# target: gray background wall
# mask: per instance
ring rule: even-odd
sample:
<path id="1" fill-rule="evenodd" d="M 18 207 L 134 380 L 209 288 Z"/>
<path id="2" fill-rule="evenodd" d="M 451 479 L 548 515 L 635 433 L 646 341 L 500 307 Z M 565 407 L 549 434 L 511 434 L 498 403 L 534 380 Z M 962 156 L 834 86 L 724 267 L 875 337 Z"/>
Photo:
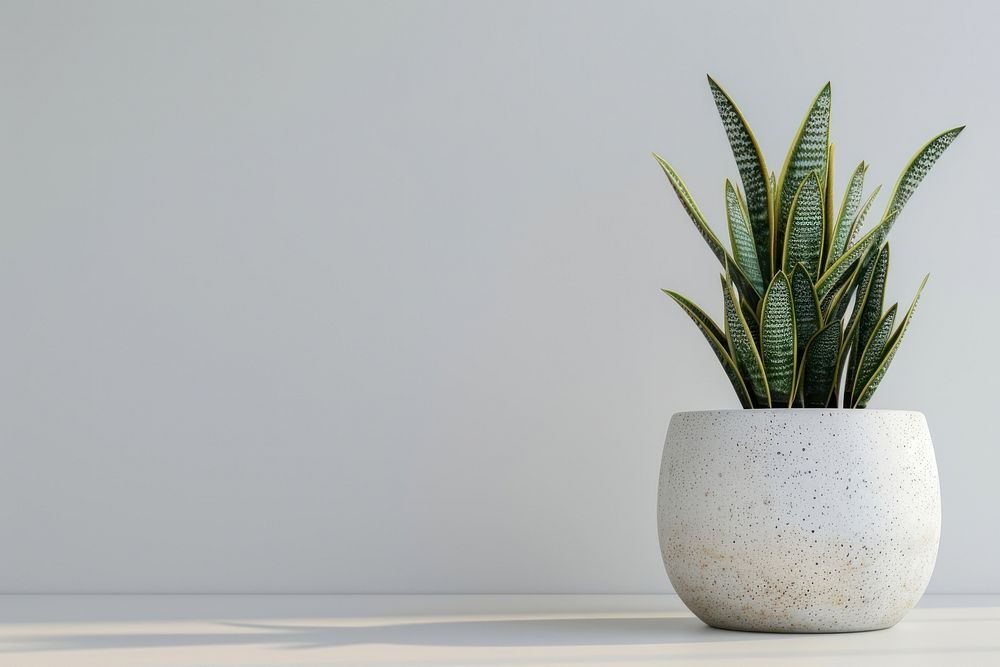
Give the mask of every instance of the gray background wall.
<path id="1" fill-rule="evenodd" d="M 775 169 L 813 93 L 832 79 L 840 190 L 857 161 L 870 160 L 869 182 L 890 186 L 912 152 L 936 131 L 964 122 L 970 127 L 918 191 L 894 231 L 890 295 L 907 302 L 925 270 L 933 273 L 919 316 L 873 406 L 924 410 L 937 444 L 946 517 L 934 592 L 1000 592 L 996 421 L 996 246 L 998 59 L 996 3 L 910 2 L 397 3 L 0 3 L 0 452 L 0 591 L 667 592 L 655 537 L 655 489 L 662 438 L 672 411 L 738 406 L 707 345 L 658 288 L 674 286 L 718 313 L 717 265 L 685 217 L 649 153 L 655 149 L 674 162 L 721 234 L 723 178 L 737 175 L 703 76 L 713 72 L 742 105 Z"/>

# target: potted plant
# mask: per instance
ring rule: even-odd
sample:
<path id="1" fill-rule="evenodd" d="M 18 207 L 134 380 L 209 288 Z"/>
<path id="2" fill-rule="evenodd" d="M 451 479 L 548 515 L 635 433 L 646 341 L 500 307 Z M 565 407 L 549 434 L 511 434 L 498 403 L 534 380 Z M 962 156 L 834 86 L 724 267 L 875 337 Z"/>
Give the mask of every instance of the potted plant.
<path id="1" fill-rule="evenodd" d="M 704 334 L 744 409 L 678 413 L 671 418 L 663 454 L 658 501 L 659 540 L 668 576 L 679 597 L 704 623 L 721 628 L 773 632 L 834 632 L 871 630 L 892 626 L 915 604 L 927 586 L 936 556 L 940 531 L 940 503 L 936 464 L 926 421 L 920 412 L 866 409 L 903 341 L 926 276 L 906 313 L 883 303 L 889 262 L 888 234 L 918 184 L 963 128 L 944 131 L 922 147 L 904 169 L 889 196 L 884 213 L 862 233 L 878 189 L 864 195 L 865 162 L 854 168 L 842 197 L 833 194 L 833 147 L 829 139 L 831 88 L 827 83 L 811 104 L 777 177 L 769 170 L 747 122 L 728 94 L 709 76 L 709 83 L 738 167 L 743 190 L 726 180 L 725 204 L 731 247 L 725 247 L 710 227 L 674 168 L 654 154 L 685 210 L 720 263 L 724 314 L 721 325 L 680 293 L 664 289 Z"/>

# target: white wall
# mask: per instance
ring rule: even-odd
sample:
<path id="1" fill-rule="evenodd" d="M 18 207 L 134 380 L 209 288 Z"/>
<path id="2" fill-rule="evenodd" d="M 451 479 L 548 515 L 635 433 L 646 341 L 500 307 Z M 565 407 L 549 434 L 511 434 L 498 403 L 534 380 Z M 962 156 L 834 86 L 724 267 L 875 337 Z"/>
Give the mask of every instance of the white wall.
<path id="1" fill-rule="evenodd" d="M 890 186 L 912 152 L 936 131 L 964 122 L 970 126 L 921 187 L 894 230 L 890 295 L 907 302 L 925 270 L 933 274 L 918 317 L 873 406 L 925 410 L 937 443 L 945 513 L 935 592 L 1000 592 L 997 409 L 996 209 L 1000 54 L 995 2 L 394 3 L 4 3 L 0 8 L 0 452 L 0 591 L 659 592 L 668 590 L 655 537 L 655 489 L 663 433 L 672 411 L 738 406 L 700 334 L 658 289 L 676 287 L 718 313 L 717 265 L 684 215 L 649 153 L 654 149 L 673 161 L 721 233 L 722 180 L 737 174 L 703 76 L 713 72 L 742 105 L 775 168 L 815 91 L 832 79 L 840 187 L 860 159 L 872 162 L 869 179 Z"/>

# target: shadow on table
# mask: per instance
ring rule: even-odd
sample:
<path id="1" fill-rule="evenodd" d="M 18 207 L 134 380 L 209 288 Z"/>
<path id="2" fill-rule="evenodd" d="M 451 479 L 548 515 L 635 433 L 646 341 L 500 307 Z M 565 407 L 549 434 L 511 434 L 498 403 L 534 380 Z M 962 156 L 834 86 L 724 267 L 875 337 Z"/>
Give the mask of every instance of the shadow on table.
<path id="1" fill-rule="evenodd" d="M 269 645 L 281 648 L 298 649 L 323 648 L 367 644 L 381 644 L 472 647 L 481 646 L 514 647 L 568 646 L 663 645 L 683 643 L 774 640 L 788 635 L 733 632 L 712 628 L 691 617 L 653 617 L 490 620 L 423 621 L 373 626 L 346 626 L 240 622 L 217 622 L 229 631 L 181 634 L 161 633 L 99 633 L 32 636 L 16 641 L 17 648 L 0 649 L 0 653 L 10 651 L 37 651 L 229 645 L 238 646 Z"/>

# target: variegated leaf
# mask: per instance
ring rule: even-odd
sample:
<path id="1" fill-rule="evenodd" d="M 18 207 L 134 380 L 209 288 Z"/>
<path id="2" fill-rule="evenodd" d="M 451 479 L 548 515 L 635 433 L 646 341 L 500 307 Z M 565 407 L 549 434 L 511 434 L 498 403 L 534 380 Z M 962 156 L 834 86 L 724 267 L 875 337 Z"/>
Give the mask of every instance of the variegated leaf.
<path id="1" fill-rule="evenodd" d="M 755 242 L 756 254 L 762 272 L 771 273 L 770 220 L 771 200 L 772 195 L 767 178 L 767 170 L 762 153 L 746 120 L 729 95 L 709 76 L 708 81 L 735 159 L 746 196 L 747 209 L 749 213 L 749 225 Z M 763 293 L 763 285 L 759 288 Z"/>
<path id="2" fill-rule="evenodd" d="M 852 278 L 857 282 L 858 290 L 858 297 L 855 301 L 854 305 L 848 325 L 848 329 L 855 328 L 865 305 L 864 304 L 873 275 L 877 265 L 877 259 L 880 253 L 885 246 L 880 247 L 874 246 L 862 257 L 855 270 L 858 274 Z"/>
<path id="3" fill-rule="evenodd" d="M 745 299 L 740 298 L 739 304 L 744 318 L 748 326 L 757 349 L 760 350 L 760 323 L 758 315 Z"/>
<path id="4" fill-rule="evenodd" d="M 753 408 L 752 400 L 744 382 L 728 350 L 728 345 L 724 333 L 706 313 L 690 300 L 676 292 L 665 290 L 661 290 L 674 300 L 694 322 L 709 343 L 713 351 L 722 365 L 740 401 L 743 408 Z"/>
<path id="5" fill-rule="evenodd" d="M 860 276 L 862 272 L 861 263 L 854 265 L 853 269 L 843 283 L 835 290 L 827 294 L 821 301 L 821 310 L 824 322 L 829 322 L 835 320 L 842 320 L 851 301 L 860 283 Z"/>
<path id="6" fill-rule="evenodd" d="M 848 378 L 864 377 L 856 374 L 861 352 L 865 348 L 875 332 L 883 315 L 884 297 L 890 258 L 889 245 L 887 244 L 882 247 L 877 256 L 871 263 L 869 274 L 864 286 L 865 290 L 863 301 L 859 298 L 861 306 L 856 323 L 858 334 L 859 347 L 858 354 L 852 357 L 848 372 Z M 853 393 L 856 383 L 852 382 L 846 387 Z"/>
<path id="7" fill-rule="evenodd" d="M 792 272 L 790 281 L 796 326 L 797 352 L 798 357 L 801 358 L 805 346 L 814 333 L 819 329 L 822 319 L 819 302 L 812 282 L 804 265 L 798 263 Z"/>
<path id="8" fill-rule="evenodd" d="M 742 199 L 728 178 L 725 183 L 725 197 L 727 218 L 734 258 L 747 277 L 757 290 L 762 293 L 764 289 L 762 274 L 758 261 L 757 249 L 755 245 L 754 234 L 750 226 L 749 215 Z"/>
<path id="9" fill-rule="evenodd" d="M 854 171 L 851 176 L 833 228 L 833 233 L 831 243 L 827 253 L 826 267 L 843 254 L 850 240 L 851 226 L 862 199 L 864 178 L 867 168 L 864 162 L 861 162 Z"/>
<path id="10" fill-rule="evenodd" d="M 855 380 L 861 355 L 882 315 L 882 309 L 885 302 L 885 288 L 886 276 L 889 269 L 889 244 L 878 248 L 872 248 L 862 262 L 864 273 L 851 316 L 847 323 L 847 336 L 849 340 L 856 340 L 856 344 L 853 348 L 847 366 L 847 376 L 844 382 L 844 396 L 848 406 L 854 401 Z"/>
<path id="11" fill-rule="evenodd" d="M 735 286 L 739 297 L 746 299 L 753 309 L 759 309 L 762 298 L 762 293 L 758 293 L 756 288 L 739 267 L 731 256 L 727 256 L 725 264 L 726 272 Z"/>
<path id="12" fill-rule="evenodd" d="M 862 352 L 859 356 L 860 360 L 853 383 L 854 387 L 863 387 L 870 379 L 884 356 L 885 347 L 890 337 L 898 308 L 898 304 L 893 304 L 877 323 L 868 342 L 864 344 Z"/>
<path id="13" fill-rule="evenodd" d="M 839 301 L 844 294 L 847 286 L 847 282 L 837 289 L 827 293 L 820 301 L 820 308 L 823 315 L 822 320 L 828 319 L 829 318 L 825 315 L 831 311 L 835 303 Z"/>
<path id="14" fill-rule="evenodd" d="M 882 234 L 887 227 L 891 225 L 899 211 L 897 211 L 881 221 L 871 230 L 853 245 L 839 258 L 829 268 L 816 282 L 817 292 L 821 300 L 833 289 L 842 284 L 845 277 L 856 268 L 855 264 L 859 262 L 872 247 L 880 245 L 883 239 Z"/>
<path id="15" fill-rule="evenodd" d="M 843 286 L 836 291 L 837 303 L 833 304 L 828 312 L 827 320 L 842 320 L 852 296 L 857 293 L 852 312 L 844 331 L 840 355 L 837 364 L 837 373 L 832 400 L 836 401 L 841 391 L 841 382 L 844 381 L 844 406 L 849 407 L 851 403 L 851 392 L 853 388 L 853 370 L 845 373 L 849 358 L 854 363 L 859 353 L 857 323 L 864 305 L 875 264 L 874 258 L 878 255 L 879 248 L 873 247 L 865 257 L 857 264 L 851 276 Z"/>
<path id="16" fill-rule="evenodd" d="M 754 405 L 760 407 L 771 407 L 768 385 L 762 361 L 749 328 L 740 308 L 736 304 L 736 298 L 733 293 L 731 283 L 725 275 L 721 277 L 724 297 L 726 318 L 725 323 L 730 355 L 734 360 L 754 400 Z"/>
<path id="17" fill-rule="evenodd" d="M 794 311 L 793 307 L 791 287 L 785 272 L 779 272 L 772 280 L 765 294 L 762 308 L 761 325 L 761 348 L 764 367 L 771 398 L 772 406 L 785 406 L 790 405 L 794 387 L 797 349 Z"/>
<path id="18" fill-rule="evenodd" d="M 685 210 L 713 253 L 730 274 L 744 296 L 756 307 L 760 300 L 761 294 L 730 255 L 711 229 L 687 188 L 674 169 L 659 156 L 654 153 L 654 157 L 660 165 Z"/>
<path id="19" fill-rule="evenodd" d="M 822 196 L 822 185 L 817 174 L 813 173 L 802 181 L 801 186 L 793 199 L 782 254 L 784 272 L 790 273 L 797 264 L 803 263 L 813 279 L 818 276 L 824 236 L 824 220 Z"/>
<path id="20" fill-rule="evenodd" d="M 870 209 L 881 189 L 881 185 L 878 185 L 869 196 L 855 216 L 850 226 L 848 245 L 849 246 L 855 242 L 863 226 L 864 221 Z"/>
<path id="21" fill-rule="evenodd" d="M 833 220 L 834 180 L 835 164 L 834 160 L 835 148 L 833 143 L 830 143 L 828 149 L 826 168 L 824 176 L 824 191 L 823 195 L 824 207 L 824 216 L 823 259 L 820 266 L 817 271 L 818 276 L 825 268 L 825 255 L 832 241 L 833 231 Z"/>
<path id="22" fill-rule="evenodd" d="M 847 371 L 844 386 L 845 405 L 849 406 L 853 401 L 854 380 L 859 359 L 867 340 L 859 337 L 858 327 L 868 296 L 872 278 L 877 264 L 876 260 L 881 249 L 873 247 L 861 261 L 856 270 L 862 275 L 858 281 L 859 287 L 852 311 L 845 329 L 845 352 L 849 351 L 849 358 L 840 362 L 842 367 L 847 360 Z M 881 303 L 875 321 L 881 316 Z"/>
<path id="23" fill-rule="evenodd" d="M 887 206 L 883 219 L 894 213 L 898 214 L 939 157 L 962 131 L 964 126 L 948 130 L 933 138 L 914 155 L 904 169 L 894 187 Z M 888 227 L 884 233 L 888 234 Z"/>
<path id="24" fill-rule="evenodd" d="M 842 320 L 848 306 L 857 286 L 856 282 L 850 281 L 841 288 L 838 293 L 837 297 L 825 312 L 824 321 Z"/>
<path id="25" fill-rule="evenodd" d="M 921 293 L 929 277 L 929 274 L 923 280 L 909 309 L 897 329 L 892 335 L 888 343 L 887 348 L 879 365 L 865 385 L 857 392 L 857 398 L 853 407 L 860 408 L 865 408 L 884 377 L 889 365 L 897 352 L 914 313 Z"/>
<path id="26" fill-rule="evenodd" d="M 803 381 L 805 369 L 804 356 L 799 356 L 799 362 L 797 365 L 795 382 L 793 390 L 793 396 L 790 407 L 797 408 L 804 408 L 805 404 L 803 390 Z"/>
<path id="27" fill-rule="evenodd" d="M 816 96 L 791 145 L 777 185 L 778 197 L 774 244 L 774 252 L 783 247 L 785 229 L 794 196 L 802 182 L 812 172 L 822 173 L 825 168 L 828 149 L 831 100 L 831 88 L 828 82 Z"/>
<path id="28" fill-rule="evenodd" d="M 841 383 L 845 370 L 847 356 L 849 353 L 856 338 L 856 330 L 852 337 L 845 329 L 841 344 L 835 374 L 833 391 L 826 407 L 834 408 L 839 407 L 840 403 Z M 845 395 L 843 403 L 844 407 L 850 407 Z"/>
<path id="29" fill-rule="evenodd" d="M 805 407 L 817 408 L 826 407 L 834 390 L 836 367 L 840 351 L 842 333 L 839 320 L 827 324 L 812 337 L 807 346 L 804 359 L 804 370 L 802 382 Z"/>
<path id="30" fill-rule="evenodd" d="M 659 156 L 654 153 L 653 155 L 661 167 L 668 179 L 683 207 L 710 248 L 724 266 L 727 254 L 723 245 L 708 225 L 707 221 L 692 197 L 686 186 L 673 168 Z"/>

